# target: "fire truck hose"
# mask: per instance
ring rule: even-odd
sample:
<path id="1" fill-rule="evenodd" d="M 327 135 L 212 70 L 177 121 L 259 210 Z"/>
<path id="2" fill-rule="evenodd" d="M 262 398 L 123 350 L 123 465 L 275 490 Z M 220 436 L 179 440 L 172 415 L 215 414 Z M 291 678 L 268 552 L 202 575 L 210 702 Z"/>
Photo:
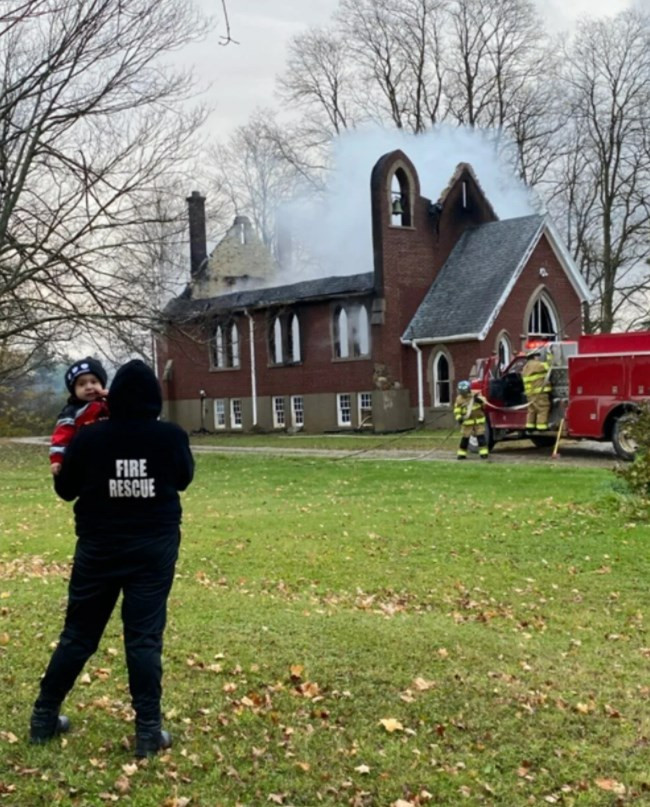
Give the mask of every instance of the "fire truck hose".
<path id="1" fill-rule="evenodd" d="M 484 400 L 483 403 L 484 407 L 497 410 L 503 410 L 504 408 L 510 410 L 515 410 L 526 409 L 528 405 L 527 403 L 519 405 L 505 407 L 501 406 L 497 406 L 493 404 L 486 400 Z"/>

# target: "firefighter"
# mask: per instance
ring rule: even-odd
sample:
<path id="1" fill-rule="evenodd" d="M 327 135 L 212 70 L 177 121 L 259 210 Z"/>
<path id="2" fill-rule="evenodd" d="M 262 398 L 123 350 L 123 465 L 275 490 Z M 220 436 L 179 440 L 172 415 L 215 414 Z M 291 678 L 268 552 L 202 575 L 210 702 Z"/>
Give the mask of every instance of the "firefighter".
<path id="1" fill-rule="evenodd" d="M 548 421 L 551 404 L 550 395 L 551 391 L 550 376 L 550 360 L 544 358 L 544 352 L 540 347 L 531 351 L 528 355 L 528 359 L 522 370 L 522 378 L 524 386 L 524 391 L 528 402 L 527 411 L 526 429 L 533 431 L 546 431 L 549 427 Z"/>
<path id="2" fill-rule="evenodd" d="M 483 406 L 484 402 L 483 398 L 477 393 L 472 394 L 470 382 L 463 380 L 458 383 L 457 390 L 458 394 L 454 406 L 454 416 L 461 427 L 461 438 L 457 453 L 457 459 L 462 460 L 466 459 L 470 437 L 475 435 L 479 448 L 479 456 L 483 460 L 488 458 L 488 448 L 485 438 L 485 424 L 486 420 Z"/>

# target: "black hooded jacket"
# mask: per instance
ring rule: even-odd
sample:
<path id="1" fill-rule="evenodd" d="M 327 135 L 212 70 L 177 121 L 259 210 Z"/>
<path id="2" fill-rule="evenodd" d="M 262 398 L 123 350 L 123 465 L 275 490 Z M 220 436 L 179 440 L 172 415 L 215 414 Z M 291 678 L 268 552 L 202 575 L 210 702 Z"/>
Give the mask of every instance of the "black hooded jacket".
<path id="1" fill-rule="evenodd" d="M 151 537 L 171 531 L 181 523 L 181 507 L 178 492 L 187 488 L 193 477 L 194 464 L 186 432 L 176 425 L 158 420 L 162 406 L 160 386 L 152 370 L 141 360 L 132 360 L 119 368 L 111 385 L 108 397 L 110 418 L 82 428 L 69 445 L 61 470 L 54 482 L 56 493 L 68 502 L 77 499 L 74 508 L 77 533 L 80 539 L 101 539 L 106 536 L 130 538 Z"/>

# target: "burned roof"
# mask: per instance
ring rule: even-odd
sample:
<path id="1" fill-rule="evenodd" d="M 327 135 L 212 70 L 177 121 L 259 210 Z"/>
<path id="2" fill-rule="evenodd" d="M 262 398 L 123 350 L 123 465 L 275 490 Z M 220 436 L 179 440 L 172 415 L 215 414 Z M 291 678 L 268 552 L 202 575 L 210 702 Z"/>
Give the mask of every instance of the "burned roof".
<path id="1" fill-rule="evenodd" d="M 491 213 L 495 220 L 499 218 L 487 197 L 477 177 L 471 164 L 464 162 L 459 162 L 456 167 L 446 186 L 441 193 L 437 200 L 438 204 L 443 206 L 452 188 L 460 179 L 465 172 L 471 177 L 481 194 L 483 202 Z"/>
<path id="2" fill-rule="evenodd" d="M 173 319 L 192 319 L 196 317 L 223 313 L 246 309 L 257 309 L 344 296 L 368 294 L 374 289 L 374 272 L 353 275 L 333 276 L 273 287 L 238 291 L 206 299 L 192 299 L 185 293 L 170 302 L 166 308 L 166 314 Z"/>
<path id="3" fill-rule="evenodd" d="M 413 317 L 402 337 L 406 340 L 439 340 L 455 338 L 482 338 L 500 309 L 511 285 L 522 270 L 526 259 L 539 239 L 545 220 L 540 214 L 487 223 L 466 230 L 456 244 Z"/>

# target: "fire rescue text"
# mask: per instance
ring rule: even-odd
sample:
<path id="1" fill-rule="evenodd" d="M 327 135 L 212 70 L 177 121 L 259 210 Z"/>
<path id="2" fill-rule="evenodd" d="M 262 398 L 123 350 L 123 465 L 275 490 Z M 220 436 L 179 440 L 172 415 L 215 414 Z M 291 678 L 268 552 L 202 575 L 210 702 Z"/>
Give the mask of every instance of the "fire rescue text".
<path id="1" fill-rule="evenodd" d="M 151 498 L 155 497 L 155 478 L 147 478 L 147 459 L 116 459 L 115 464 L 115 479 L 109 479 L 109 494 L 110 498 L 123 497 L 130 497 Z"/>

